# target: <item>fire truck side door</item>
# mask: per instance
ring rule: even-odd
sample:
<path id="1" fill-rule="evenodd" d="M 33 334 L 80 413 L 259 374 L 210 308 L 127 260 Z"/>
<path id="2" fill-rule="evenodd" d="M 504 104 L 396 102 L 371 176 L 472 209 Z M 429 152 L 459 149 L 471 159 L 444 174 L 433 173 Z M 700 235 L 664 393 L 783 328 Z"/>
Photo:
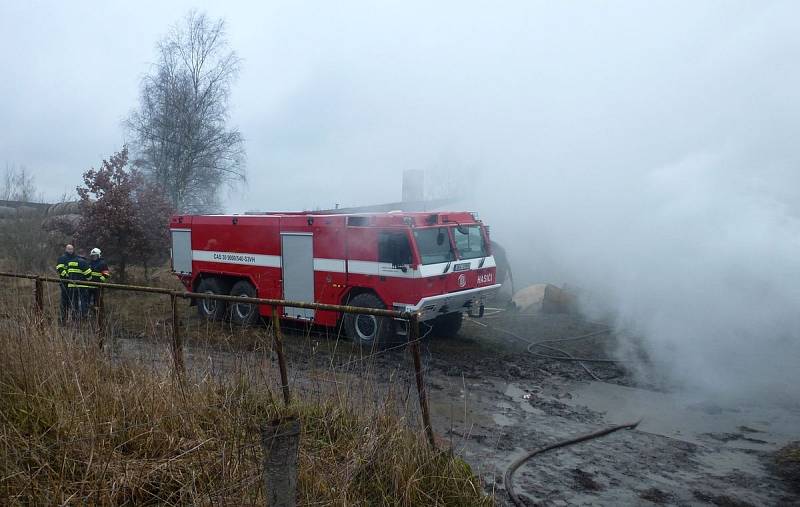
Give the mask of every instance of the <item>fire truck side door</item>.
<path id="1" fill-rule="evenodd" d="M 313 236 L 309 233 L 281 233 L 283 292 L 283 298 L 287 300 L 309 302 L 314 302 Z M 314 310 L 288 307 L 284 307 L 284 316 L 289 317 L 310 320 L 314 318 Z"/>

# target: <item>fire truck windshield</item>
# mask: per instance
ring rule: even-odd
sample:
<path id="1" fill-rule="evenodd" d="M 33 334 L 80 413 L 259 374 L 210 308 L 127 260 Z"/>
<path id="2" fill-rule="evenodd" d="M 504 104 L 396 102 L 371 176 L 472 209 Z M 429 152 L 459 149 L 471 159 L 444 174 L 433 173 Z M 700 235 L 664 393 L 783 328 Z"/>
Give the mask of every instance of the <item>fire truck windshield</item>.
<path id="1" fill-rule="evenodd" d="M 472 226 L 462 226 L 453 228 L 455 243 L 460 259 L 472 259 L 487 256 L 483 235 L 480 226 L 476 225 Z"/>
<path id="2" fill-rule="evenodd" d="M 449 262 L 455 260 L 455 256 L 452 250 L 447 227 L 435 227 L 429 228 L 414 229 L 414 236 L 421 259 L 422 264 L 432 264 L 444 262 Z"/>

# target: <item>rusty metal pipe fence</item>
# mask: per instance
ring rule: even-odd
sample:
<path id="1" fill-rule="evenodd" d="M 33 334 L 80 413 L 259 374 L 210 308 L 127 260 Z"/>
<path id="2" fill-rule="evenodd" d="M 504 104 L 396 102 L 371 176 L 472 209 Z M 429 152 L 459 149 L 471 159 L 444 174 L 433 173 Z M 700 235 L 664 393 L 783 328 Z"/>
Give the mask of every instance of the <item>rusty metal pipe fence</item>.
<path id="1" fill-rule="evenodd" d="M 387 317 L 402 320 L 408 323 L 408 337 L 407 344 L 413 360 L 414 372 L 424 433 L 431 447 L 436 448 L 432 427 L 419 346 L 420 338 L 419 313 L 413 312 L 359 307 L 264 298 L 257 298 L 174 290 L 163 288 L 98 282 L 80 281 L 81 285 L 98 287 L 97 308 L 97 324 L 96 329 L 99 348 L 105 344 L 105 314 L 104 293 L 105 289 L 165 295 L 170 298 L 172 337 L 172 351 L 175 373 L 183 378 L 185 374 L 185 364 L 183 354 L 183 342 L 180 330 L 180 323 L 177 299 L 199 299 L 216 300 L 228 302 L 270 306 L 274 341 L 280 374 L 283 399 L 286 406 L 290 405 L 291 397 L 278 307 L 288 307 Z M 5 272 L 0 272 L 0 277 L 33 280 L 34 309 L 39 326 L 44 325 L 44 283 L 62 284 L 65 280 L 55 277 Z"/>

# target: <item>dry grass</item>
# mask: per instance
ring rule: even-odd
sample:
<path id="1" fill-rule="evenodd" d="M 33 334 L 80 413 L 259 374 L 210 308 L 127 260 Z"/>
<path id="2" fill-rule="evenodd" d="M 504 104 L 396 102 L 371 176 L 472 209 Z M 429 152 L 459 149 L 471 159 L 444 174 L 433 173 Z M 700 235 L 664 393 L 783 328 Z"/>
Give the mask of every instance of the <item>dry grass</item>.
<path id="1" fill-rule="evenodd" d="M 61 253 L 67 237 L 57 233 L 49 233 L 43 230 L 41 226 L 44 216 L 37 213 L 30 217 L 7 219 L 0 219 L 0 236 L 3 240 L 0 244 L 0 268 L 7 270 L 21 273 L 30 272 L 46 272 L 55 274 L 55 268 L 56 260 Z"/>
<path id="2" fill-rule="evenodd" d="M 316 403 L 298 402 L 285 409 L 267 380 L 236 370 L 223 377 L 191 373 L 185 382 L 163 368 L 150 368 L 98 352 L 91 336 L 49 327 L 40 332 L 23 310 L 12 308 L 0 324 L 0 491 L 0 497 L 13 504 L 264 504 L 260 465 L 263 457 L 257 428 L 266 421 L 279 416 L 296 415 L 303 424 L 299 477 L 299 502 L 304 505 L 472 505 L 491 504 L 466 463 L 446 452 L 433 452 L 387 399 L 386 404 L 370 405 L 341 394 Z"/>

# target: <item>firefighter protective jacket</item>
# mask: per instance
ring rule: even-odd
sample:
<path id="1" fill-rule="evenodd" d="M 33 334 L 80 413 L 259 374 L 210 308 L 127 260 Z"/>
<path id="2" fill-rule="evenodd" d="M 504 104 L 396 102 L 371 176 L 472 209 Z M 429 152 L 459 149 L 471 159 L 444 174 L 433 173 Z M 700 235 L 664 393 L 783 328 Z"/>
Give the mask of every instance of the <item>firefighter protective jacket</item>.
<path id="1" fill-rule="evenodd" d="M 68 264 L 73 261 L 75 261 L 77 256 L 74 254 L 69 254 L 65 252 L 65 253 L 60 256 L 57 261 L 56 270 L 60 278 L 65 280 L 68 279 Z"/>
<path id="2" fill-rule="evenodd" d="M 96 282 L 107 282 L 111 275 L 107 263 L 101 258 L 97 258 L 99 259 L 90 262 L 91 273 L 90 276 L 90 280 Z M 98 288 L 96 287 L 90 287 L 93 288 Z"/>
<path id="3" fill-rule="evenodd" d="M 72 254 L 65 253 L 58 259 L 56 268 L 61 278 L 68 281 L 67 287 L 72 288 L 87 287 L 79 283 L 91 279 L 91 268 L 85 258 Z"/>

